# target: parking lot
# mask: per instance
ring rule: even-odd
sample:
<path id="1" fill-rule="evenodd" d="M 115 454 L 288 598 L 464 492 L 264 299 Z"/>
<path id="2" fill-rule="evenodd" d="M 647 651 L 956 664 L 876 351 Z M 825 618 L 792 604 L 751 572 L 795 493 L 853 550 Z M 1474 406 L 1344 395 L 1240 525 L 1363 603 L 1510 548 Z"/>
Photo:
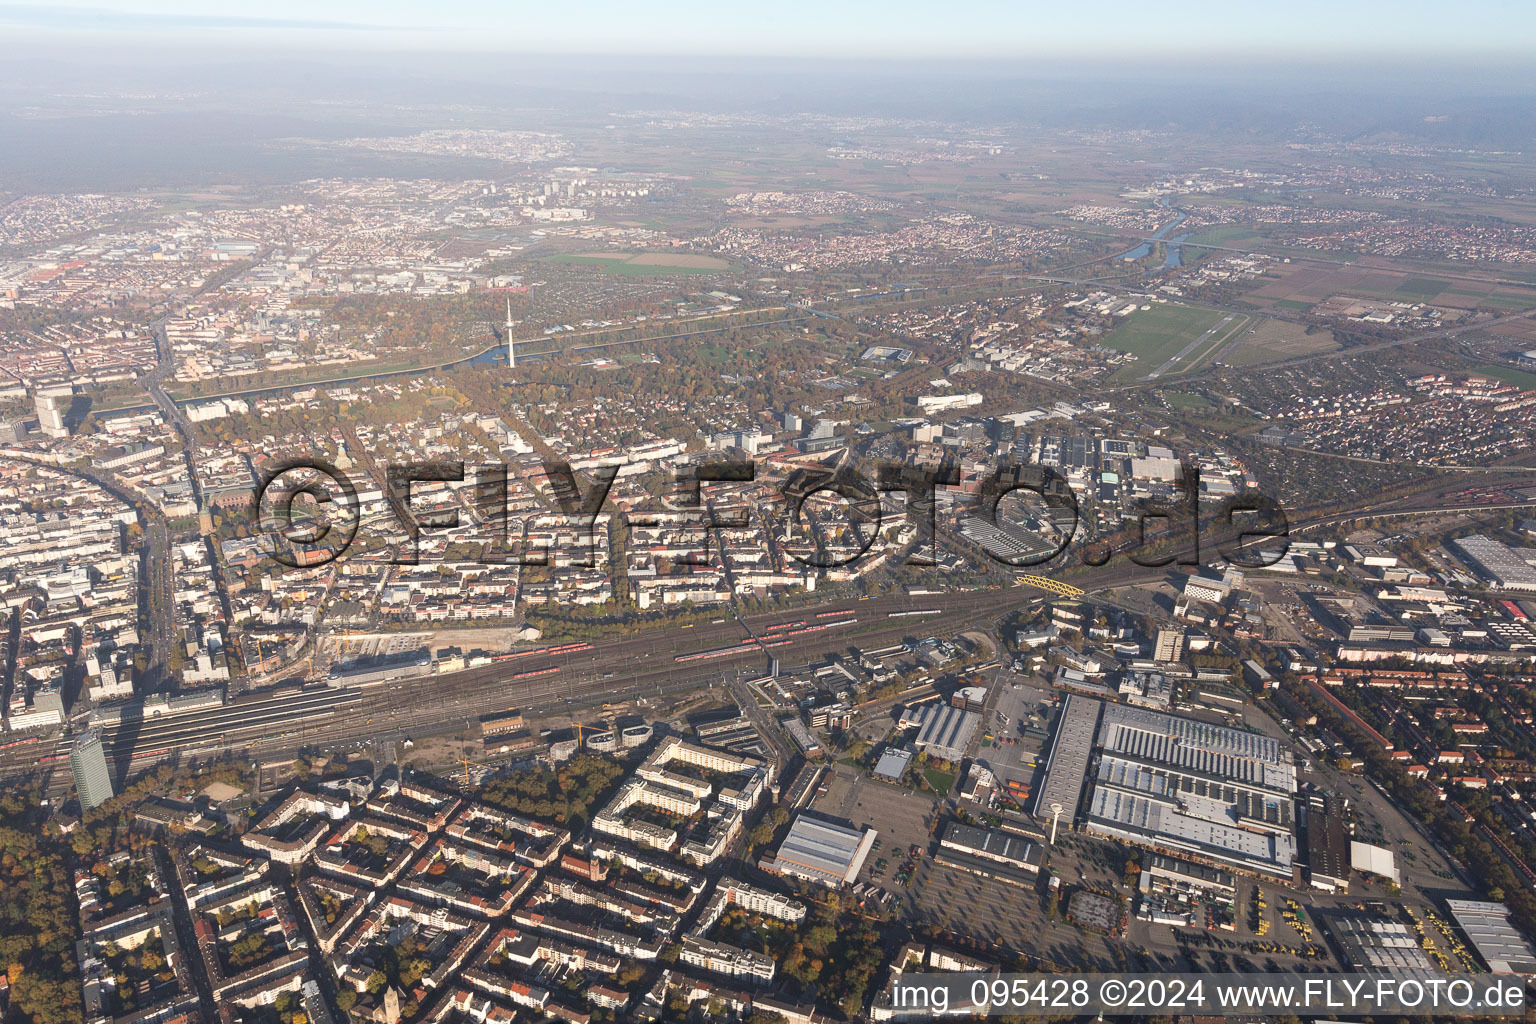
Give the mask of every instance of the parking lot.
<path id="1" fill-rule="evenodd" d="M 918 845 L 926 857 L 931 841 L 930 831 L 937 820 L 939 804 L 931 794 L 920 793 L 875 780 L 846 765 L 834 765 L 827 779 L 827 792 L 813 802 L 813 809 L 824 816 L 847 821 L 858 827 L 867 826 L 876 829 L 878 846 L 865 863 L 858 880 L 898 894 L 908 903 L 912 897 L 897 879 L 905 866 L 915 859 L 910 856 L 910 848 Z"/>
<path id="2" fill-rule="evenodd" d="M 976 758 L 997 776 L 1000 792 L 1006 793 L 1010 781 L 1031 791 L 1044 760 L 1048 739 L 1024 734 L 1032 715 L 1058 696 L 1057 691 L 1036 677 L 1008 673 L 1000 675 L 994 703 L 984 722 Z M 1043 727 L 1048 733 L 1052 714 L 1045 714 Z M 1055 707 L 1046 709 L 1054 713 Z"/>
<path id="3" fill-rule="evenodd" d="M 935 862 L 926 856 L 918 864 L 911 887 L 912 898 L 903 909 L 913 930 L 931 926 L 960 932 L 1009 950 L 1023 952 L 1044 968 L 1071 966 L 1080 970 L 1115 970 L 1120 966 L 1124 952 L 1112 946 L 1109 939 L 1082 931 L 1073 924 L 1046 916 L 1045 879 L 1035 888 L 1023 888 Z"/>
<path id="4" fill-rule="evenodd" d="M 811 805 L 818 814 L 878 830 L 878 845 L 860 873 L 859 882 L 871 883 L 902 898 L 900 912 L 914 928 L 929 926 L 955 930 L 1000 946 L 1029 953 L 1048 964 L 1096 965 L 1106 971 L 1120 963 L 1106 939 L 1085 933 L 1061 920 L 1046 920 L 1043 878 L 1040 886 L 1030 890 L 933 862 L 937 846 L 936 825 L 946 816 L 943 803 L 928 794 L 914 792 L 870 778 L 847 765 L 833 765 L 826 782 L 827 790 Z M 1111 887 L 1118 884 L 1121 861 L 1113 846 L 1074 837 L 1058 850 L 1064 881 Z M 1017 691 L 1019 701 L 1032 710 L 1044 688 Z M 914 845 L 921 855 L 911 855 Z"/>

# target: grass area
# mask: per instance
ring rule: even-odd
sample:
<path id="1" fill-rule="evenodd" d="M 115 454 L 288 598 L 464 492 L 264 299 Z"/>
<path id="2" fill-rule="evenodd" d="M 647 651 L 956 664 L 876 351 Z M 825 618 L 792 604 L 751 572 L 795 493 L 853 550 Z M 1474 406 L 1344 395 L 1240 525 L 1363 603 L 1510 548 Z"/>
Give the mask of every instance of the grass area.
<path id="1" fill-rule="evenodd" d="M 1212 408 L 1211 403 L 1201 395 L 1197 394 L 1173 391 L 1163 392 L 1164 397 L 1173 408 L 1186 411 L 1198 411 Z"/>
<path id="2" fill-rule="evenodd" d="M 1201 245 L 1229 245 L 1236 242 L 1260 237 L 1252 227 L 1245 225 L 1228 225 L 1200 231 L 1187 240 L 1188 244 Z"/>
<path id="3" fill-rule="evenodd" d="M 1240 339 L 1256 321 L 1254 317 L 1239 314 L 1234 321 L 1222 329 L 1202 348 L 1193 353 L 1180 364 L 1175 366 L 1165 375 L 1165 379 L 1182 376 L 1191 373 L 1205 364 L 1226 348 L 1235 339 Z"/>
<path id="4" fill-rule="evenodd" d="M 1165 304 L 1132 313 L 1103 339 L 1102 345 L 1135 355 L 1135 360 L 1122 366 L 1115 376 L 1122 380 L 1133 380 L 1159 367 L 1186 345 L 1206 332 L 1222 319 L 1222 313 L 1171 304 Z"/>
<path id="5" fill-rule="evenodd" d="M 1527 390 L 1536 390 L 1536 374 L 1508 366 L 1492 364 L 1488 364 L 1473 368 L 1472 373 L 1476 375 L 1493 378 L 1514 386 Z"/>
<path id="6" fill-rule="evenodd" d="M 611 256 L 567 253 L 546 257 L 540 262 L 587 266 L 609 273 L 625 276 L 671 276 L 693 274 L 718 274 L 731 267 L 722 260 L 720 266 L 701 266 L 682 263 L 636 262 L 640 257 L 629 254 L 618 254 Z"/>
<path id="7" fill-rule="evenodd" d="M 935 769 L 924 769 L 922 774 L 930 787 L 941 797 L 947 796 L 954 785 L 955 777 L 953 773 L 946 772 Z"/>
<path id="8" fill-rule="evenodd" d="M 1310 310 L 1314 304 L 1308 301 L 1288 299 L 1274 300 L 1274 305 L 1289 309 L 1305 311 Z"/>
<path id="9" fill-rule="evenodd" d="M 1396 294 L 1423 300 L 1431 299 L 1445 290 L 1450 282 L 1428 277 L 1410 277 L 1394 289 Z"/>
<path id="10" fill-rule="evenodd" d="M 1333 351 L 1339 349 L 1330 331 L 1322 330 L 1307 335 L 1305 327 L 1278 320 L 1266 320 L 1248 333 L 1241 343 L 1230 348 L 1221 355 L 1221 363 L 1231 366 L 1247 366 Z"/>
<path id="11" fill-rule="evenodd" d="M 1480 299 L 1479 306 L 1511 310 L 1524 310 L 1529 308 L 1536 307 L 1536 296 L 1528 297 L 1499 294 Z"/>

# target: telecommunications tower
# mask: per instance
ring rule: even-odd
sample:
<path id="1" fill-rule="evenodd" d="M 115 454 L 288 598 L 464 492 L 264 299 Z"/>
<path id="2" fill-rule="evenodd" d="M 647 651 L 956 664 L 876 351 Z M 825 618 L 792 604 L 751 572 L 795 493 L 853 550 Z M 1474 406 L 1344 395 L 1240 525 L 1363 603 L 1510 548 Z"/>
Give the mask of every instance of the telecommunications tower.
<path id="1" fill-rule="evenodd" d="M 513 336 L 513 321 L 510 306 L 510 295 L 506 300 L 506 319 L 504 327 L 507 346 L 508 365 L 510 369 L 515 369 L 516 363 L 515 340 Z"/>

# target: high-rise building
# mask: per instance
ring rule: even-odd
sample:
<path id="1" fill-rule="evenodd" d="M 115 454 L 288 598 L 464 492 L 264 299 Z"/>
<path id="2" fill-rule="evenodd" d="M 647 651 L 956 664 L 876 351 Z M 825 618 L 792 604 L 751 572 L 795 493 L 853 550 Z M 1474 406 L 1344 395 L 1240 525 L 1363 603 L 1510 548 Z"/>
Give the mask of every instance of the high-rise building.
<path id="1" fill-rule="evenodd" d="M 73 402 L 73 387 L 69 385 L 59 385 L 39 389 L 34 396 L 35 407 L 42 433 L 53 438 L 61 438 L 69 436 L 68 416 Z"/>
<path id="2" fill-rule="evenodd" d="M 1172 662 L 1179 661 L 1182 657 L 1185 645 L 1185 636 L 1183 630 L 1163 628 L 1158 630 L 1155 641 L 1154 660 L 1160 662 Z"/>
<path id="3" fill-rule="evenodd" d="M 78 736 L 71 745 L 70 764 L 83 811 L 93 809 L 113 797 L 115 793 L 105 756 L 100 730 L 90 729 Z"/>

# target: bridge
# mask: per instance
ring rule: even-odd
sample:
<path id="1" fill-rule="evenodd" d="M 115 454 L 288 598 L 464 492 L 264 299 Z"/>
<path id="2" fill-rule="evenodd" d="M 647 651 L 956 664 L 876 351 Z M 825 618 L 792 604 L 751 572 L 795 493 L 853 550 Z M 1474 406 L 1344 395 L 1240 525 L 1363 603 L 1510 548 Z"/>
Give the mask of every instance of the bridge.
<path id="1" fill-rule="evenodd" d="M 1018 584 L 1032 586 L 1049 591 L 1063 597 L 1080 597 L 1086 592 L 1082 589 L 1046 576 L 1031 574 L 1022 574 L 1015 576 Z"/>

